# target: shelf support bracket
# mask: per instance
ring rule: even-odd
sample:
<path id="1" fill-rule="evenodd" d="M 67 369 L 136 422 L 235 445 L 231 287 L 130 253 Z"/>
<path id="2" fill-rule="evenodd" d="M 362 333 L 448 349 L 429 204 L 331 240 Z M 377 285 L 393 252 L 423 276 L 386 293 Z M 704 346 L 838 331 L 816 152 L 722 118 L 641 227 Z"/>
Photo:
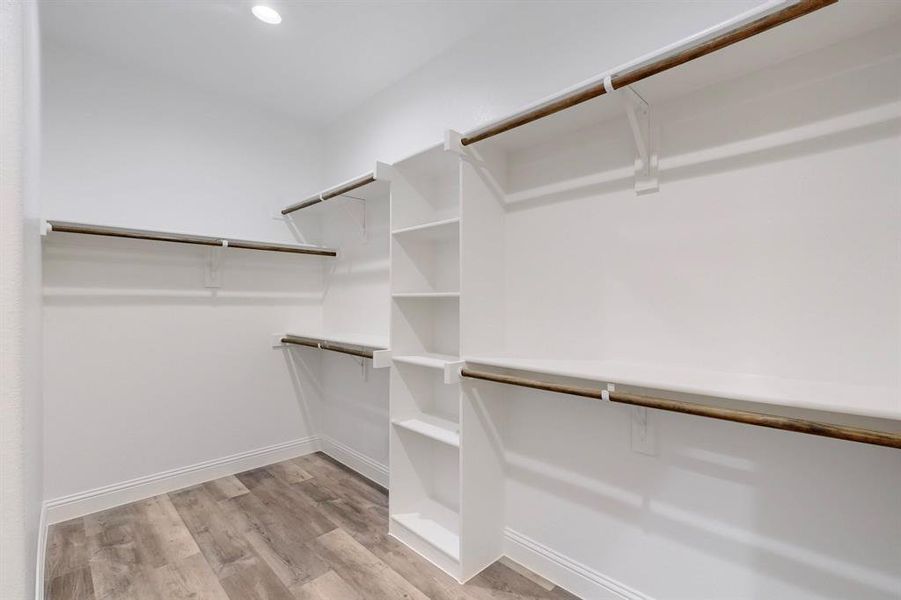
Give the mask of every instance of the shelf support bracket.
<path id="1" fill-rule="evenodd" d="M 384 350 L 376 350 L 373 352 L 372 367 L 374 369 L 387 368 L 391 366 L 391 350 L 388 349 Z"/>
<path id="2" fill-rule="evenodd" d="M 507 199 L 505 189 L 496 178 L 490 169 L 486 160 L 473 146 L 464 146 L 462 143 L 462 134 L 453 130 L 447 130 L 445 133 L 445 141 L 444 146 L 445 150 L 457 154 L 460 158 L 473 166 L 479 176 L 491 192 L 499 204 L 504 208 L 507 203 Z"/>
<path id="3" fill-rule="evenodd" d="M 204 273 L 204 287 L 209 288 L 220 288 L 222 284 L 222 266 L 224 259 L 225 250 L 228 246 L 228 240 L 221 240 L 221 246 L 209 248 Z"/>
<path id="4" fill-rule="evenodd" d="M 635 192 L 640 195 L 659 191 L 658 170 L 658 138 L 650 105 L 630 85 L 615 91 L 612 86 L 611 79 L 609 75 L 603 80 L 607 92 L 617 97 L 625 108 L 636 147 L 637 155 L 635 162 Z"/>
<path id="5" fill-rule="evenodd" d="M 342 204 L 343 209 L 354 222 L 360 227 L 362 239 L 365 241 L 367 237 L 366 203 L 363 199 L 348 195 L 343 195 L 339 198 L 344 198 L 351 201 Z"/>

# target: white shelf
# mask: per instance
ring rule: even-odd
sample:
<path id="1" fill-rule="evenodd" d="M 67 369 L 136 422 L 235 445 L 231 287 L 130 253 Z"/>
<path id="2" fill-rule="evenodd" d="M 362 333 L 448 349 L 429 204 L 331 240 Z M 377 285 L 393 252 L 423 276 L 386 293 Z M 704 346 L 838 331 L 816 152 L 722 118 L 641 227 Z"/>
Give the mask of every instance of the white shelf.
<path id="1" fill-rule="evenodd" d="M 898 389 L 876 386 L 851 385 L 843 383 L 782 378 L 770 376 L 596 360 L 563 360 L 502 357 L 471 356 L 463 358 L 468 364 L 480 365 L 573 378 L 744 401 L 860 415 L 880 418 L 901 419 L 901 401 Z"/>
<path id="2" fill-rule="evenodd" d="M 451 355 L 434 353 L 424 353 L 424 354 L 397 356 L 392 357 L 393 361 L 405 364 L 408 364 L 437 369 L 444 369 L 447 364 L 462 361 L 459 357 Z"/>
<path id="3" fill-rule="evenodd" d="M 409 431 L 414 432 L 423 436 L 459 448 L 460 442 L 459 425 L 455 422 L 430 415 L 421 414 L 414 418 L 398 420 L 393 421 L 394 425 Z"/>
<path id="4" fill-rule="evenodd" d="M 424 501 L 422 511 L 390 515 L 392 520 L 399 524 L 454 560 L 459 562 L 460 548 L 460 540 L 457 532 L 459 517 L 455 512 L 434 501 Z"/>
<path id="5" fill-rule="evenodd" d="M 392 294 L 393 299 L 394 298 L 459 298 L 460 294 L 457 290 L 457 292 L 445 291 L 447 292 L 397 292 Z"/>
<path id="6" fill-rule="evenodd" d="M 459 233 L 459 227 L 460 217 L 455 217 L 402 228 L 393 231 L 392 233 L 395 237 L 414 238 L 419 241 L 440 241 L 455 238 Z"/>

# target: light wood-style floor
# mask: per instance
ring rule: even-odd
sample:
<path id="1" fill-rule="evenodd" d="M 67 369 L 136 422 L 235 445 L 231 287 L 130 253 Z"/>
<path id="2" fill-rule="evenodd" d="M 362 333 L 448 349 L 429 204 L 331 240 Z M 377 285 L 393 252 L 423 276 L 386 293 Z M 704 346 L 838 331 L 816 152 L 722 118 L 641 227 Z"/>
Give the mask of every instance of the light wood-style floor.
<path id="1" fill-rule="evenodd" d="M 46 570 L 47 600 L 264 600 L 401 600 L 511 600 L 515 599 L 572 600 L 574 596 L 513 565 L 497 563 L 463 586 L 387 535 L 387 492 L 323 455 L 313 454 L 54 525 L 50 532 Z"/>

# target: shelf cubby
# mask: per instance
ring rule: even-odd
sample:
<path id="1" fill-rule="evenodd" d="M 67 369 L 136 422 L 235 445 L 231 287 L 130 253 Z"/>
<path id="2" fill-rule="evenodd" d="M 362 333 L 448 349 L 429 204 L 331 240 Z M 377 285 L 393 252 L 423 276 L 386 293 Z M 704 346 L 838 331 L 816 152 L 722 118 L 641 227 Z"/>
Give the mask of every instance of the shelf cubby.
<path id="1" fill-rule="evenodd" d="M 416 228 L 459 218 L 459 200 L 460 188 L 457 173 L 457 157 L 438 145 L 393 165 L 398 175 L 392 183 L 392 220 L 391 227 L 393 231 Z"/>
<path id="2" fill-rule="evenodd" d="M 392 293 L 421 294 L 451 294 L 459 291 L 459 256 L 460 250 L 458 224 L 433 229 L 417 230 L 417 234 L 394 234 L 392 241 Z M 424 235 L 424 230 L 431 235 Z"/>
<path id="3" fill-rule="evenodd" d="M 442 297 L 425 300 L 418 298 L 394 298 L 392 313 L 392 336 L 393 350 L 397 356 L 420 355 L 448 355 L 454 357 L 459 356 L 459 299 L 455 297 Z"/>
<path id="4" fill-rule="evenodd" d="M 392 470 L 392 491 L 390 499 L 390 533 L 452 575 L 458 576 L 460 555 L 459 478 L 459 455 L 458 446 L 440 442 L 415 429 L 406 428 L 395 424 L 391 430 Z"/>
<path id="5" fill-rule="evenodd" d="M 455 428 L 459 429 L 459 386 L 446 384 L 443 379 L 441 371 L 437 369 L 425 368 L 414 360 L 411 362 L 395 357 L 396 368 L 391 371 L 393 398 L 392 419 L 404 419 L 426 415 L 457 424 Z"/>
<path id="6" fill-rule="evenodd" d="M 438 146 L 394 165 L 392 184 L 391 286 L 392 298 L 391 330 L 393 346 L 390 391 L 392 491 L 390 498 L 390 532 L 455 578 L 461 578 L 460 523 L 460 386 L 454 368 L 460 364 L 460 210 L 459 157 Z"/>

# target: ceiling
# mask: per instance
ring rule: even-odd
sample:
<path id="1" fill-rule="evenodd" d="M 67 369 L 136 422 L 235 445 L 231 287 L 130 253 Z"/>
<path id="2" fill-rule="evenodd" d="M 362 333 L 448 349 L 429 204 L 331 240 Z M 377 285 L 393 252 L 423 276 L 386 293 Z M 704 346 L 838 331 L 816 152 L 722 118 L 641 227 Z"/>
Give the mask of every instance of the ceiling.
<path id="1" fill-rule="evenodd" d="M 216 0 L 43 0 L 40 6 L 42 33 L 47 41 L 108 56 L 119 62 L 139 66 L 199 85 L 212 92 L 236 96 L 314 126 L 323 126 L 514 8 L 515 2 L 499 0 L 468 1 L 434 0 L 380 1 Z M 253 17 L 249 9 L 255 4 L 266 4 L 281 12 L 283 23 L 269 26 Z"/>

